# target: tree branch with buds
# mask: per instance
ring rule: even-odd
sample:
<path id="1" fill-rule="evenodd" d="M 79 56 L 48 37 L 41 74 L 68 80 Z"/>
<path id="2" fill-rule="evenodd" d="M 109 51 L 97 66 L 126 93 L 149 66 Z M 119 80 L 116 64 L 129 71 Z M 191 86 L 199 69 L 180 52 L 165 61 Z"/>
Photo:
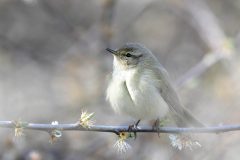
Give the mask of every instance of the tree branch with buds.
<path id="1" fill-rule="evenodd" d="M 62 136 L 62 131 L 77 131 L 100 132 L 105 132 L 114 133 L 119 136 L 114 146 L 118 152 L 123 153 L 127 152 L 131 147 L 126 141 L 130 138 L 136 138 L 136 132 L 155 133 L 170 133 L 169 137 L 172 146 L 180 150 L 184 148 L 188 148 L 191 150 L 196 147 L 201 147 L 201 145 L 198 141 L 194 140 L 188 135 L 183 135 L 180 133 L 220 133 L 225 132 L 236 131 L 240 130 L 240 125 L 224 125 L 207 127 L 197 128 L 189 128 L 167 127 L 160 127 L 158 128 L 150 126 L 140 126 L 134 127 L 129 130 L 129 126 L 124 125 L 120 126 L 100 125 L 94 125 L 92 119 L 93 113 L 82 112 L 80 119 L 77 122 L 73 123 L 64 124 L 60 124 L 56 121 L 48 124 L 36 123 L 31 123 L 20 121 L 0 121 L 0 128 L 14 128 L 15 136 L 18 137 L 24 135 L 24 130 L 35 130 L 48 132 L 50 135 L 50 142 L 52 143 Z"/>
<path id="2" fill-rule="evenodd" d="M 86 127 L 82 126 L 80 122 L 65 124 L 49 124 L 29 123 L 25 122 L 7 121 L 0 121 L 0 127 L 3 128 L 19 128 L 26 129 L 43 131 L 47 131 L 48 132 L 52 130 L 69 131 L 82 131 L 103 132 L 108 132 L 117 134 L 117 135 L 122 132 L 149 132 L 158 133 L 156 132 L 165 133 L 172 133 L 176 134 L 185 133 L 216 133 L 225 132 L 236 131 L 240 130 L 240 125 L 223 125 L 207 127 L 199 128 L 188 128 L 168 127 L 161 127 L 158 129 L 154 128 L 150 126 L 139 126 L 136 128 L 131 129 L 131 131 L 129 130 L 129 126 L 124 125 L 120 126 L 100 125 L 90 125 Z"/>

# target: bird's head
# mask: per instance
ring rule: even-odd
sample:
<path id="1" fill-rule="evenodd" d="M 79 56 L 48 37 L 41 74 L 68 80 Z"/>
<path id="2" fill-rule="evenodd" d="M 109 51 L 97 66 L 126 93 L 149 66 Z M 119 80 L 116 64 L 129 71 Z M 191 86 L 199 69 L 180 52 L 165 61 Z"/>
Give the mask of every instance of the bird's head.
<path id="1" fill-rule="evenodd" d="M 152 54 L 148 49 L 141 45 L 136 43 L 129 43 L 120 48 L 115 50 L 108 48 L 106 50 L 114 55 L 114 63 L 115 67 L 123 69 L 127 69 L 137 67 L 138 65 L 143 63 L 150 59 L 154 58 Z"/>

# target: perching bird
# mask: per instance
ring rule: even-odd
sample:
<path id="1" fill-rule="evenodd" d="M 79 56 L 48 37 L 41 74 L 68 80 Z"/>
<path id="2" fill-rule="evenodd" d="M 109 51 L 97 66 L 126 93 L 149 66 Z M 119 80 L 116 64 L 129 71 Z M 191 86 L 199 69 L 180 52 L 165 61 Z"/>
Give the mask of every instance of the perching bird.
<path id="1" fill-rule="evenodd" d="M 112 54 L 114 58 L 113 63 L 113 71 L 111 79 L 107 89 L 107 99 L 110 103 L 115 112 L 122 114 L 128 115 L 139 120 L 149 120 L 158 119 L 162 120 L 164 118 L 170 113 L 170 114 L 177 126 L 182 127 L 192 126 L 197 127 L 201 127 L 204 125 L 196 119 L 182 104 L 180 101 L 176 91 L 171 83 L 167 72 L 150 50 L 140 44 L 133 43 L 129 43 L 120 48 L 115 50 L 109 48 L 105 49 Z"/>

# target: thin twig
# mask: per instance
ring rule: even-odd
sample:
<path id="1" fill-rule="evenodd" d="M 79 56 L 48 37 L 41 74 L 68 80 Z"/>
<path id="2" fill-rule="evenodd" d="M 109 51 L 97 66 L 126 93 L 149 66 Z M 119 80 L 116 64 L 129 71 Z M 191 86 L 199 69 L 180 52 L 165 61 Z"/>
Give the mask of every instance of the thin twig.
<path id="1" fill-rule="evenodd" d="M 134 128 L 130 131 L 129 130 L 129 126 L 123 125 L 125 126 L 116 126 L 96 125 L 92 125 L 87 128 L 83 127 L 78 123 L 62 124 L 54 125 L 50 124 L 46 124 L 28 123 L 24 122 L 24 126 L 21 127 L 24 129 L 36 130 L 43 131 L 59 130 L 64 131 L 82 131 L 103 132 L 109 132 L 113 133 L 118 134 L 121 132 L 150 132 L 157 133 L 157 132 L 164 133 L 177 133 L 175 134 L 184 133 L 216 133 L 225 132 L 236 131 L 240 130 L 240 125 L 227 125 L 215 126 L 199 128 L 188 128 L 168 127 L 160 127 L 159 130 L 150 126 L 137 126 L 139 127 L 134 129 Z M 16 128 L 16 122 L 12 121 L 0 121 L 0 127 L 3 128 Z"/>
<path id="2" fill-rule="evenodd" d="M 235 49 L 232 42 L 230 42 L 228 37 L 225 35 L 224 31 L 219 24 L 217 18 L 208 6 L 205 1 L 191 0 L 184 0 L 177 6 L 173 5 L 178 8 L 185 13 L 183 17 L 188 23 L 192 25 L 194 29 L 195 29 L 202 40 L 211 51 L 205 55 L 202 60 L 193 67 L 177 80 L 176 85 L 179 89 L 193 79 L 198 77 L 212 66 L 223 59 L 229 59 L 235 53 Z M 174 0 L 171 4 L 176 4 Z"/>
<path id="3" fill-rule="evenodd" d="M 181 88 L 182 87 L 189 82 L 194 79 L 198 77 L 212 66 L 218 62 L 222 59 L 227 58 L 224 55 L 218 52 L 214 53 L 211 53 L 204 56 L 200 62 L 198 62 L 195 66 L 190 69 L 178 79 L 177 80 L 175 83 L 176 83 L 177 88 Z"/>

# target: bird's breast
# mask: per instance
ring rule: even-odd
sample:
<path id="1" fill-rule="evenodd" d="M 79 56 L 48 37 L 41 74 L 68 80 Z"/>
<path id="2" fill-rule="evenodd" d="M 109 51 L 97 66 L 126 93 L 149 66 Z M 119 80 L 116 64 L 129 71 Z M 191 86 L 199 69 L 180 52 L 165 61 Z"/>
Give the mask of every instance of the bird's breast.
<path id="1" fill-rule="evenodd" d="M 132 100 L 130 94 L 129 96 L 128 90 L 126 84 L 126 80 L 128 75 L 127 72 L 121 71 L 117 71 L 115 70 L 112 75 L 112 78 L 107 89 L 107 100 L 108 100 L 115 111 L 115 112 L 125 114 L 131 112 L 130 114 L 131 114 L 133 110 L 130 108 L 133 108 L 134 104 Z"/>
<path id="2" fill-rule="evenodd" d="M 122 113 L 127 114 L 138 119 L 152 119 L 161 118 L 165 116 L 168 110 L 168 106 L 163 99 L 159 91 L 160 83 L 154 75 L 154 74 L 149 71 L 140 72 L 137 70 L 131 69 L 133 70 L 129 70 L 121 72 L 113 73 L 112 81 L 109 86 L 107 95 L 110 102 L 114 109 L 118 112 Z"/>

